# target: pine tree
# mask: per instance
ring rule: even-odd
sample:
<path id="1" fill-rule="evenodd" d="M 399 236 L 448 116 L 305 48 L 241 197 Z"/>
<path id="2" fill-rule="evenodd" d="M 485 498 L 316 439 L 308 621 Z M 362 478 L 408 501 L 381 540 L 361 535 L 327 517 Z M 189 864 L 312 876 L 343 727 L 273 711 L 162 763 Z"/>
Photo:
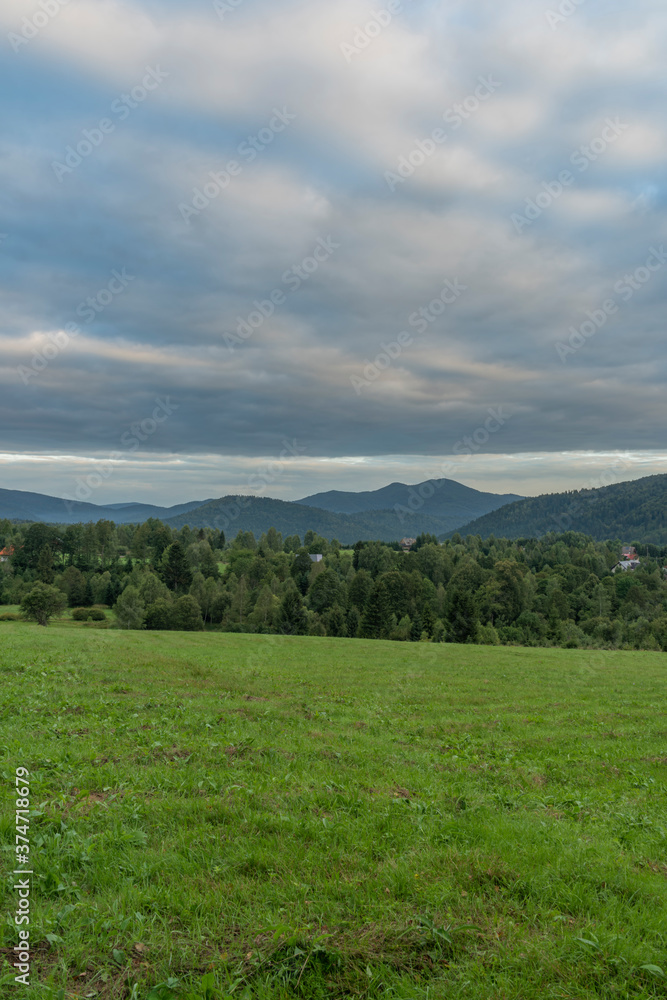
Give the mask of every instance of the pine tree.
<path id="1" fill-rule="evenodd" d="M 249 620 L 258 631 L 263 632 L 269 632 L 272 624 L 275 612 L 276 602 L 270 587 L 268 585 L 264 585 L 259 593 L 253 610 L 249 616 Z"/>
<path id="2" fill-rule="evenodd" d="M 435 622 L 434 616 L 431 608 L 429 604 L 425 604 L 422 610 L 421 618 L 422 622 L 422 628 L 430 638 L 433 636 L 433 630 Z"/>
<path id="3" fill-rule="evenodd" d="M 289 635 L 305 635 L 307 630 L 307 615 L 300 595 L 296 590 L 292 589 L 287 592 L 281 603 L 277 618 L 277 629 L 280 634 Z"/>
<path id="4" fill-rule="evenodd" d="M 54 578 L 53 563 L 53 554 L 51 548 L 47 545 L 42 548 L 39 554 L 37 565 L 37 576 L 44 584 L 51 584 Z"/>
<path id="5" fill-rule="evenodd" d="M 423 629 L 422 618 L 417 614 L 413 619 L 410 632 L 410 641 L 415 642 L 419 642 L 421 639 Z"/>
<path id="6" fill-rule="evenodd" d="M 301 594 L 305 596 L 308 590 L 313 563 L 307 551 L 303 548 L 295 558 L 292 564 L 290 572 Z"/>
<path id="7" fill-rule="evenodd" d="M 348 633 L 346 618 L 344 610 L 338 605 L 334 605 L 326 617 L 326 624 L 327 634 L 332 637 L 346 637 Z"/>
<path id="8" fill-rule="evenodd" d="M 358 635 L 360 623 L 360 614 L 357 608 L 353 606 L 347 611 L 346 619 L 347 635 L 351 638 L 356 638 Z"/>
<path id="9" fill-rule="evenodd" d="M 479 623 L 473 597 L 469 590 L 465 588 L 457 588 L 452 597 L 448 618 L 449 623 L 448 640 L 453 643 L 473 643 L 477 640 Z"/>
<path id="10" fill-rule="evenodd" d="M 383 583 L 376 583 L 373 587 L 365 606 L 360 628 L 360 634 L 361 638 L 378 639 L 386 639 L 389 633 L 391 613 L 387 588 Z"/>
<path id="11" fill-rule="evenodd" d="M 185 552 L 180 542 L 176 541 L 167 548 L 161 560 L 162 576 L 169 589 L 177 592 L 186 590 L 192 584 L 192 575 Z"/>

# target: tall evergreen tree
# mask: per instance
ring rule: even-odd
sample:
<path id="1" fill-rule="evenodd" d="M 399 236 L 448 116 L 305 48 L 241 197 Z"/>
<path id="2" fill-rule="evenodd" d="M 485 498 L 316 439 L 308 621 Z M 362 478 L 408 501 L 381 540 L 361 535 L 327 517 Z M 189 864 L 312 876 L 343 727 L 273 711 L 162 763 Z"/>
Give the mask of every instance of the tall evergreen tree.
<path id="1" fill-rule="evenodd" d="M 474 643 L 478 636 L 479 621 L 472 593 L 466 588 L 460 587 L 455 589 L 451 599 L 448 617 L 448 641 L 455 643 Z"/>
<path id="2" fill-rule="evenodd" d="M 378 639 L 383 639 L 388 637 L 390 625 L 391 612 L 388 592 L 386 587 L 382 582 L 378 582 L 374 586 L 367 600 L 361 622 L 360 633 L 361 638 Z"/>
<path id="3" fill-rule="evenodd" d="M 185 591 L 192 583 L 192 573 L 184 550 L 180 542 L 176 541 L 167 548 L 162 558 L 161 565 L 162 576 L 169 589 L 177 593 Z"/>
<path id="4" fill-rule="evenodd" d="M 420 642 L 422 635 L 423 629 L 422 618 L 418 613 L 413 619 L 410 632 L 410 641 L 415 642 Z"/>
<path id="5" fill-rule="evenodd" d="M 277 617 L 277 626 L 279 633 L 286 635 L 305 635 L 307 631 L 307 615 L 300 595 L 295 589 L 290 589 L 282 600 Z"/>
<path id="6" fill-rule="evenodd" d="M 40 551 L 37 564 L 37 576 L 44 584 L 51 584 L 54 578 L 53 561 L 53 554 L 49 545 L 45 545 Z"/>

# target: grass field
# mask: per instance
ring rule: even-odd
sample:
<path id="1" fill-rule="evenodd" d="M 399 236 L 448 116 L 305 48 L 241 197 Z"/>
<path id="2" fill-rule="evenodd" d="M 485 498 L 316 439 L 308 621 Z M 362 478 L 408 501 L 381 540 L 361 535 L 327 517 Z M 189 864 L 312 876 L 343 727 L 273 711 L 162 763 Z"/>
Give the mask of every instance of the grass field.
<path id="1" fill-rule="evenodd" d="M 665 774 L 667 759 L 667 660 L 663 654 L 391 643 L 223 634 L 143 633 L 7 623 L 0 625 L 2 915 L 0 919 L 0 996 L 31 1000 L 36 997 L 132 998 L 140 1000 L 384 997 L 408 1000 L 515 998 L 667 997 L 667 858 Z M 15 986 L 10 964 L 15 943 L 14 776 L 18 766 L 30 770 L 33 884 L 31 906 L 32 988 Z"/>

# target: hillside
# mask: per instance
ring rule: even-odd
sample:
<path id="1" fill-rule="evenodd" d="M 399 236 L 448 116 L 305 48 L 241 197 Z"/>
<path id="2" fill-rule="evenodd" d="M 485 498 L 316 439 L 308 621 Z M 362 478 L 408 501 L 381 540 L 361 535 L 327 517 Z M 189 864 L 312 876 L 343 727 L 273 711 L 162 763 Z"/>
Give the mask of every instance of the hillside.
<path id="1" fill-rule="evenodd" d="M 419 513 L 443 519 L 457 519 L 460 525 L 522 498 L 515 494 L 501 495 L 481 492 L 452 480 L 438 479 L 411 486 L 398 481 L 378 490 L 357 492 L 332 491 L 316 494 L 296 502 L 301 504 L 326 510 L 336 513 L 351 514 L 382 510 L 392 510 L 397 506 L 413 509 L 417 501 Z"/>
<path id="2" fill-rule="evenodd" d="M 352 544 L 361 538 L 395 542 L 405 536 L 415 537 L 422 532 L 442 535 L 461 524 L 460 517 L 436 518 L 422 513 L 398 515 L 392 510 L 376 510 L 353 514 L 340 514 L 297 503 L 262 497 L 227 496 L 210 502 L 189 513 L 170 518 L 165 522 L 176 529 L 188 524 L 191 528 L 208 527 L 221 529 L 231 538 L 239 531 L 252 531 L 256 538 L 273 526 L 285 536 L 297 534 L 302 538 L 309 529 L 328 539 L 337 538 L 342 544 Z"/>
<path id="3" fill-rule="evenodd" d="M 572 530 L 589 535 L 596 540 L 619 539 L 628 542 L 667 544 L 667 475 L 657 475 L 633 481 L 620 483 L 593 490 L 584 490 L 545 495 L 521 500 L 472 521 L 458 531 L 463 535 L 478 534 L 485 538 L 491 535 L 513 539 L 524 537 L 538 537 L 550 531 L 561 532 Z"/>
<path id="4" fill-rule="evenodd" d="M 168 508 L 140 503 L 131 503 L 107 505 L 97 505 L 92 503 L 68 500 L 31 492 L 0 489 L 0 519 L 69 524 L 107 519 L 119 523 L 141 523 L 152 517 L 163 520 L 191 510 L 200 506 L 208 501 L 193 501 Z"/>

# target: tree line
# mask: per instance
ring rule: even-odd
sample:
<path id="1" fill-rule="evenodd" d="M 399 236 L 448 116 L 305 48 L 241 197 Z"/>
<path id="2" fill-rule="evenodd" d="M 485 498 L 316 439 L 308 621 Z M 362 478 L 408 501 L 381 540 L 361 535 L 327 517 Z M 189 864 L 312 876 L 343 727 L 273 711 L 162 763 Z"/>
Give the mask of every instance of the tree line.
<path id="1" fill-rule="evenodd" d="M 399 543 L 359 542 L 350 550 L 311 532 L 284 538 L 273 528 L 256 539 L 251 532 L 240 532 L 232 541 L 213 529 L 172 528 L 154 519 L 140 525 L 116 525 L 109 521 L 63 527 L 0 522 L 0 542 L 14 553 L 0 567 L 0 603 L 21 606 L 28 617 L 38 620 L 39 607 L 50 606 L 47 619 L 68 605 L 78 620 L 98 618 L 100 627 L 109 624 L 102 608 L 114 608 L 114 624 L 125 629 L 172 630 L 210 630 L 411 641 L 667 650 L 667 547 L 641 545 L 641 566 L 633 572 L 612 572 L 621 554 L 621 541 L 596 542 L 582 533 L 570 532 L 514 540 L 455 535 L 441 544 L 431 535 L 421 535 L 410 552 L 403 551 Z"/>

